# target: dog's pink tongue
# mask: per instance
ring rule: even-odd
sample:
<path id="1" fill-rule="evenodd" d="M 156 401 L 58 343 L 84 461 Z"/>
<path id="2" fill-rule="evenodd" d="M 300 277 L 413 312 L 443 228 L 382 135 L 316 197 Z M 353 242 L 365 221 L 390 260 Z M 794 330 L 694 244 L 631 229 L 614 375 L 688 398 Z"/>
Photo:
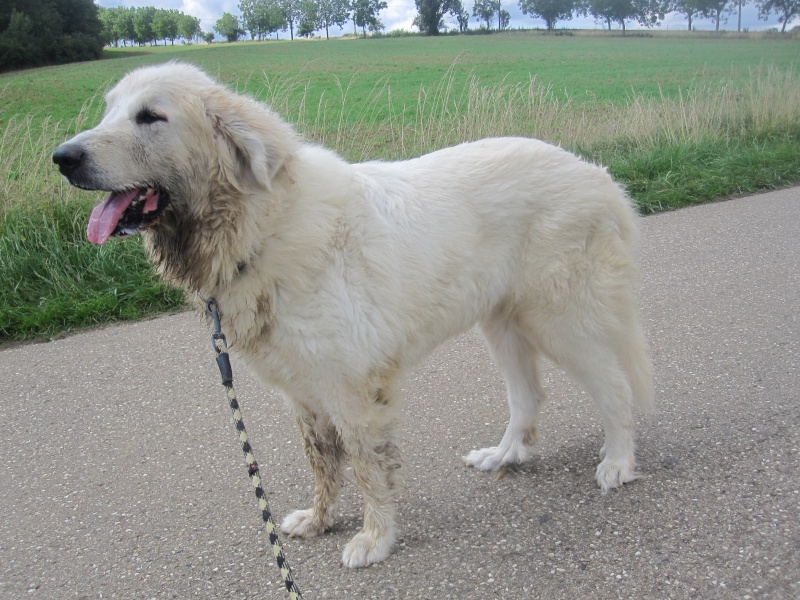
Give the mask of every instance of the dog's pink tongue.
<path id="1" fill-rule="evenodd" d="M 94 208 L 91 214 L 87 228 L 87 237 L 89 241 L 95 244 L 101 244 L 105 243 L 115 229 L 123 213 L 140 192 L 138 189 L 123 193 L 112 193 L 100 204 Z"/>

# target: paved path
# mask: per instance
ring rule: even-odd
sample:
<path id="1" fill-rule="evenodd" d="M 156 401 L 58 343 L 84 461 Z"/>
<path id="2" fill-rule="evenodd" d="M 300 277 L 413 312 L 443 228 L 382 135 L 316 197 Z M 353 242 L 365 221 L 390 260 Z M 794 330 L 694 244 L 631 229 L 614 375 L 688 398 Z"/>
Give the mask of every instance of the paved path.
<path id="1" fill-rule="evenodd" d="M 541 444 L 533 463 L 500 479 L 464 467 L 459 456 L 499 440 L 507 417 L 502 383 L 475 333 L 451 341 L 415 370 L 404 388 L 409 400 L 403 433 L 406 485 L 400 510 L 401 542 L 386 563 L 350 572 L 339 565 L 341 550 L 360 522 L 360 504 L 354 483 L 347 483 L 335 531 L 314 541 L 289 540 L 284 546 L 305 598 L 603 599 L 608 598 L 800 598 L 800 187 L 644 219 L 642 310 L 655 364 L 658 413 L 640 419 L 639 458 L 646 478 L 603 497 L 592 480 L 602 437 L 600 420 L 588 399 L 554 370 L 547 373 L 551 401 L 544 416 Z M 0 408 L 0 598 L 283 598 L 255 506 L 204 326 L 190 313 L 99 330 L 48 343 L 0 350 L 0 377 L 4 392 Z M 236 362 L 238 392 L 272 506 L 278 517 L 310 503 L 312 481 L 296 431 L 280 398 L 259 388 Z"/>

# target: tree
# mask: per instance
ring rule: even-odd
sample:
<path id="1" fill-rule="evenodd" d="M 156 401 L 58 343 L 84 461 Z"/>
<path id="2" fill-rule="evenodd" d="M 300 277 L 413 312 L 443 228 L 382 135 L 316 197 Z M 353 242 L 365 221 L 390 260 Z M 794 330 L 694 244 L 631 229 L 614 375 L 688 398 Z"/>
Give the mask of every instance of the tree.
<path id="1" fill-rule="evenodd" d="M 154 6 L 136 8 L 133 17 L 133 24 L 135 36 L 134 41 L 140 45 L 148 42 L 152 44 L 156 37 L 154 32 L 152 26 L 156 11 Z"/>
<path id="2" fill-rule="evenodd" d="M 156 39 L 164 39 L 166 44 L 166 40 L 170 40 L 172 46 L 174 41 L 178 36 L 178 20 L 181 13 L 175 9 L 157 9 L 153 17 L 152 27 L 154 35 Z"/>
<path id="3" fill-rule="evenodd" d="M 252 39 L 257 39 L 262 40 L 271 33 L 277 31 L 286 27 L 283 8 L 276 0 L 243 0 L 239 3 L 239 7 L 242 12 L 242 25 L 250 34 Z"/>
<path id="4" fill-rule="evenodd" d="M 114 22 L 114 35 L 123 40 L 123 45 L 126 46 L 126 40 L 130 40 L 133 45 L 133 41 L 136 37 L 134 24 L 135 10 L 134 8 L 128 8 L 120 7 L 112 10 L 118 11 Z"/>
<path id="5" fill-rule="evenodd" d="M 243 28 L 250 33 L 252 39 L 262 39 L 263 32 L 261 27 L 259 25 L 257 14 L 258 6 L 262 3 L 258 0 L 241 0 L 238 5 L 238 7 L 242 14 L 241 19 L 241 23 Z"/>
<path id="6" fill-rule="evenodd" d="M 499 13 L 500 7 L 500 0 L 475 0 L 472 13 L 475 17 L 486 22 L 486 28 L 491 30 L 491 23 L 495 13 Z"/>
<path id="7" fill-rule="evenodd" d="M 510 22 L 510 14 L 506 9 L 501 9 L 498 13 L 498 27 L 500 31 L 508 29 Z"/>
<path id="8" fill-rule="evenodd" d="M 317 0 L 317 26 L 326 30 L 326 39 L 329 39 L 329 28 L 334 25 L 342 28 L 349 19 L 349 11 L 348 0 Z"/>
<path id="9" fill-rule="evenodd" d="M 16 68 L 31 67 L 100 58 L 105 42 L 110 40 L 99 17 L 99 10 L 92 0 L 3 0 L 0 4 L 0 71 Z"/>
<path id="10" fill-rule="evenodd" d="M 210 45 L 214 40 L 215 36 L 216 35 L 212 32 L 201 32 L 201 34 L 200 35 L 205 42 Z"/>
<path id="11" fill-rule="evenodd" d="M 199 19 L 190 15 L 185 14 L 181 14 L 178 20 L 178 30 L 180 37 L 190 42 L 201 35 L 202 33 Z"/>
<path id="12" fill-rule="evenodd" d="M 105 45 L 109 45 L 113 44 L 117 48 L 119 44 L 120 38 L 115 36 L 114 28 L 114 24 L 116 8 L 110 8 L 98 7 L 98 17 L 102 25 L 102 39 Z"/>
<path id="13" fill-rule="evenodd" d="M 354 27 L 361 27 L 364 36 L 366 39 L 367 28 L 370 31 L 378 31 L 383 29 L 383 24 L 378 18 L 378 13 L 382 10 L 388 7 L 386 0 L 353 0 L 351 7 L 353 14 L 353 19 Z"/>
<path id="14" fill-rule="evenodd" d="M 463 33 L 467 31 L 469 26 L 469 21 L 470 15 L 468 11 L 463 8 L 463 5 L 462 8 L 456 15 L 460 33 Z"/>
<path id="15" fill-rule="evenodd" d="M 242 14 L 241 19 L 241 24 L 244 29 L 250 33 L 252 39 L 262 39 L 263 30 L 260 26 L 258 16 L 257 16 L 259 5 L 264 3 L 259 0 L 240 0 L 238 7 Z"/>
<path id="16" fill-rule="evenodd" d="M 759 19 L 768 20 L 771 13 L 775 12 L 782 24 L 781 33 L 784 33 L 788 23 L 800 14 L 800 0 L 756 0 L 756 6 L 758 10 Z"/>
<path id="17" fill-rule="evenodd" d="M 225 12 L 214 26 L 214 30 L 220 35 L 226 38 L 228 42 L 234 42 L 238 41 L 239 37 L 245 33 L 241 28 L 237 17 L 229 13 Z"/>
<path id="18" fill-rule="evenodd" d="M 441 29 L 444 25 L 443 18 L 445 14 L 449 14 L 457 16 L 463 12 L 463 6 L 460 0 L 415 0 L 418 13 L 417 24 L 422 34 L 432 36 L 439 35 Z"/>
<path id="19" fill-rule="evenodd" d="M 297 32 L 298 36 L 308 38 L 313 37 L 318 27 L 318 5 L 316 0 L 300 0 L 300 17 Z"/>
<path id="20" fill-rule="evenodd" d="M 670 5 L 664 0 L 588 0 L 588 5 L 581 9 L 584 14 L 588 11 L 596 18 L 607 22 L 610 31 L 612 22 L 619 22 L 624 34 L 626 30 L 625 21 L 633 20 L 646 27 L 658 25 L 668 11 Z"/>
<path id="21" fill-rule="evenodd" d="M 299 22 L 302 17 L 302 8 L 300 0 L 277 0 L 280 7 L 283 13 L 283 18 L 286 25 L 288 25 L 290 32 L 290 39 L 294 40 L 294 32 L 295 24 Z"/>
<path id="22" fill-rule="evenodd" d="M 27 14 L 14 7 L 11 11 L 7 25 L 0 37 L 0 70 L 31 65 L 41 64 L 42 62 L 35 49 L 35 27 L 34 20 Z"/>
<path id="23" fill-rule="evenodd" d="M 575 10 L 575 0 L 520 0 L 519 5 L 522 12 L 534 18 L 540 18 L 545 21 L 548 31 L 552 31 L 557 21 L 562 20 L 568 20 L 572 18 L 573 11 Z"/>
<path id="24" fill-rule="evenodd" d="M 699 15 L 702 11 L 705 0 L 676 0 L 672 8 L 676 12 L 686 16 L 688 23 L 688 30 L 692 32 L 692 23 L 694 18 Z"/>
<path id="25" fill-rule="evenodd" d="M 703 0 L 703 5 L 700 12 L 701 16 L 713 20 L 715 23 L 715 28 L 717 32 L 719 32 L 720 22 L 722 13 L 725 12 L 729 14 L 733 12 L 735 9 L 736 0 Z M 727 17 L 723 20 L 727 21 Z"/>

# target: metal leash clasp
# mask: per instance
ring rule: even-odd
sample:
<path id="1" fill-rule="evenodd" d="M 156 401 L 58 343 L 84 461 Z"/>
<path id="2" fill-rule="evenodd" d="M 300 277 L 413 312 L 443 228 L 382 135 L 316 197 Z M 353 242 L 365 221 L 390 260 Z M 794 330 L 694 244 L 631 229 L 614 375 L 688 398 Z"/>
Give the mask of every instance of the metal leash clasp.
<path id="1" fill-rule="evenodd" d="M 227 351 L 227 342 L 225 336 L 222 332 L 220 323 L 221 317 L 217 301 L 213 298 L 204 299 L 198 292 L 198 296 L 204 301 L 206 312 L 211 319 L 214 329 L 211 338 L 212 346 L 216 353 L 216 360 L 219 367 L 223 385 L 227 388 L 233 387 L 233 377 L 231 364 L 229 355 Z"/>

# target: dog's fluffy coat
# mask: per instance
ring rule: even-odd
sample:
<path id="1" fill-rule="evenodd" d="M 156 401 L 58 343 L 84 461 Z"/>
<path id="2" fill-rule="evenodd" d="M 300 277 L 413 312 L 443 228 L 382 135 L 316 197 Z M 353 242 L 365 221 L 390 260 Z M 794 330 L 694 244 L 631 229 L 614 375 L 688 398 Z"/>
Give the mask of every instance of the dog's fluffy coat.
<path id="1" fill-rule="evenodd" d="M 283 392 L 296 416 L 316 480 L 313 507 L 287 515 L 281 528 L 291 536 L 312 537 L 333 526 L 346 456 L 350 458 L 364 498 L 364 526 L 344 548 L 343 563 L 354 568 L 386 559 L 395 540 L 395 508 L 400 460 L 394 434 L 399 408 L 398 385 L 404 373 L 445 340 L 478 324 L 507 383 L 510 423 L 498 446 L 469 452 L 465 463 L 484 471 L 527 460 L 537 436 L 538 413 L 545 400 L 538 369 L 540 355 L 551 358 L 590 391 L 603 418 L 606 440 L 595 476 L 603 492 L 635 479 L 633 406 L 649 407 L 653 395 L 649 361 L 631 290 L 637 273 L 632 256 L 637 240 L 637 218 L 629 200 L 606 171 L 542 141 L 517 138 L 489 139 L 445 149 L 405 162 L 348 164 L 328 150 L 302 142 L 288 125 L 263 105 L 228 90 L 191 65 L 174 63 L 130 72 L 107 96 L 107 112 L 101 124 L 63 144 L 53 157 L 75 186 L 110 191 L 109 206 L 140 188 L 145 207 L 125 209 L 125 227 L 103 215 L 105 236 L 141 232 L 153 261 L 167 281 L 217 299 L 222 310 L 222 326 L 238 352 L 262 380 Z"/>

